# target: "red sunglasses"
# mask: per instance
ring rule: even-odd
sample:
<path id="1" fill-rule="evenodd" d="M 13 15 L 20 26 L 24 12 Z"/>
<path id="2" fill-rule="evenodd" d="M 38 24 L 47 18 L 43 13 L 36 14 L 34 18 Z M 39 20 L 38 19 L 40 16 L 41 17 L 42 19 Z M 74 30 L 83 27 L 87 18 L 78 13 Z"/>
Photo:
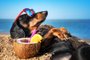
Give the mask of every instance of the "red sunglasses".
<path id="1" fill-rule="evenodd" d="M 15 23 L 17 21 L 20 15 L 24 12 L 29 16 L 31 17 L 35 12 L 33 9 L 26 8 L 22 10 L 19 14 L 15 20 Z"/>

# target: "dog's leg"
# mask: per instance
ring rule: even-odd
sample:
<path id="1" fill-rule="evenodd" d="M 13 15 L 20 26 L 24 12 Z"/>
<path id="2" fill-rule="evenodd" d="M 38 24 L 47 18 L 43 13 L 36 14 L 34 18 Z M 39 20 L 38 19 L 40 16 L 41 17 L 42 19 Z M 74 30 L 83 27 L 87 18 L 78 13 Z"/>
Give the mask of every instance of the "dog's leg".
<path id="1" fill-rule="evenodd" d="M 66 39 L 63 34 L 59 29 L 55 28 L 51 28 L 44 36 L 44 40 L 43 38 L 42 42 L 41 46 L 42 44 L 41 51 L 47 51 L 52 43 L 53 38 L 56 37 L 60 39 L 58 40 L 62 40 L 62 41 Z"/>
<path id="2" fill-rule="evenodd" d="M 65 40 L 66 39 L 62 32 L 60 30 L 56 28 L 52 28 L 45 36 L 45 38 L 51 39 L 54 35 L 55 36 L 57 37 L 61 40 Z"/>
<path id="3" fill-rule="evenodd" d="M 67 38 L 72 37 L 70 33 L 69 34 L 68 30 L 63 27 L 59 28 L 58 28 L 63 34 L 66 39 L 69 39 Z"/>
<path id="4" fill-rule="evenodd" d="M 62 30 L 61 32 L 58 28 L 54 28 L 53 30 L 52 28 L 53 34 L 53 35 L 57 37 L 61 40 L 66 40 L 66 38 L 62 32 Z"/>

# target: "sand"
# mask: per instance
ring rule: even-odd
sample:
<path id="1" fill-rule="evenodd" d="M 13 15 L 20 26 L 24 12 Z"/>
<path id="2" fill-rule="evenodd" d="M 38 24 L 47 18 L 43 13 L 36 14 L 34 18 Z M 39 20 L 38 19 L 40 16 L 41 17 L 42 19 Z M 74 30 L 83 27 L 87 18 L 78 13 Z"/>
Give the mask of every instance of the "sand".
<path id="1" fill-rule="evenodd" d="M 21 59 L 17 57 L 19 56 L 16 56 L 14 51 L 13 50 L 13 44 L 12 46 L 13 39 L 11 39 L 9 34 L 0 34 L 0 60 L 50 60 L 51 56 L 51 54 L 46 53 L 43 55 L 31 58 L 27 59 Z M 90 41 L 90 40 L 85 40 L 89 43 Z"/>
<path id="2" fill-rule="evenodd" d="M 11 39 L 9 34 L 0 34 L 0 60 L 50 60 L 51 54 L 45 53 L 45 54 L 40 56 L 27 59 L 21 59 L 16 56 L 14 51 L 13 50 L 13 44 L 12 46 L 13 39 Z"/>

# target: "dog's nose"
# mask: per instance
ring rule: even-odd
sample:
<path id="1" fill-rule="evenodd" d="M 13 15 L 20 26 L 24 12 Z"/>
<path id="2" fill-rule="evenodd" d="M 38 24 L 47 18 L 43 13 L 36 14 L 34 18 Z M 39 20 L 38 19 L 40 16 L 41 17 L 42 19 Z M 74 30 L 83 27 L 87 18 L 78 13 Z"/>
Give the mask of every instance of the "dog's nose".
<path id="1" fill-rule="evenodd" d="M 43 11 L 42 13 L 46 15 L 48 15 L 48 11 Z"/>

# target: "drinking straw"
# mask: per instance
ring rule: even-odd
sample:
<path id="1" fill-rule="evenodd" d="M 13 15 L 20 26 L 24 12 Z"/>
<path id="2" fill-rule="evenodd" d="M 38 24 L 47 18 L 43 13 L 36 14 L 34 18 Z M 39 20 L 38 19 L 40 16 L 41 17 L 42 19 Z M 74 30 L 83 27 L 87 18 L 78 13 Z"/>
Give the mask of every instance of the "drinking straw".
<path id="1" fill-rule="evenodd" d="M 30 41 L 31 39 L 36 33 L 37 31 L 38 30 L 34 29 L 31 36 L 30 37 Z"/>

